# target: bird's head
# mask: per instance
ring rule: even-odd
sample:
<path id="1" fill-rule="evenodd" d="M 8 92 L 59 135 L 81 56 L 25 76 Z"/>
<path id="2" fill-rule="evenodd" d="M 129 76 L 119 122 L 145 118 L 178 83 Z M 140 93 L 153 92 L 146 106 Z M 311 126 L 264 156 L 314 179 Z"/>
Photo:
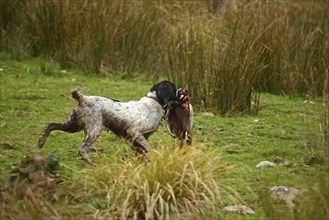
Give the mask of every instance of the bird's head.
<path id="1" fill-rule="evenodd" d="M 176 90 L 176 97 L 179 102 L 184 102 L 188 97 L 189 99 L 188 91 L 186 89 L 180 88 Z"/>

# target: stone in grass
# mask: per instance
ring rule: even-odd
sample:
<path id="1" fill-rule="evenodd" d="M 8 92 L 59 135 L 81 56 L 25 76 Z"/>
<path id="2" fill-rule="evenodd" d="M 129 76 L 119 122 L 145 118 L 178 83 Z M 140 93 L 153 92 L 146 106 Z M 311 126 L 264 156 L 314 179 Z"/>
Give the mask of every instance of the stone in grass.
<path id="1" fill-rule="evenodd" d="M 224 207 L 224 211 L 227 212 L 242 214 L 254 214 L 254 211 L 250 208 L 246 206 L 242 205 L 236 205 L 234 206 L 228 206 Z"/>
<path id="2" fill-rule="evenodd" d="M 277 165 L 273 163 L 268 161 L 263 161 L 259 163 L 256 165 L 256 168 L 268 167 L 272 167 Z"/>
<path id="3" fill-rule="evenodd" d="M 290 206 L 293 206 L 294 204 L 294 200 L 299 191 L 297 189 L 284 186 L 273 186 L 270 191 L 272 199 L 277 202 L 283 202 Z"/>

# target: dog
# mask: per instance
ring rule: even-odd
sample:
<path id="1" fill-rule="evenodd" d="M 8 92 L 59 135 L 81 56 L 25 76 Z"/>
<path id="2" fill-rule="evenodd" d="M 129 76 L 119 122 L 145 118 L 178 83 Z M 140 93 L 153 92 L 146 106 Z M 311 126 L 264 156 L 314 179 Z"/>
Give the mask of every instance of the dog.
<path id="1" fill-rule="evenodd" d="M 71 93 L 73 98 L 77 100 L 78 104 L 73 109 L 67 121 L 62 123 L 48 123 L 39 139 L 38 144 L 39 149 L 43 147 L 50 133 L 54 130 L 61 130 L 69 133 L 73 133 L 84 130 L 85 138 L 82 145 L 78 151 L 78 153 L 83 160 L 92 165 L 94 164 L 87 154 L 87 150 L 91 146 L 101 133 L 104 128 L 111 130 L 115 134 L 132 142 L 132 148 L 138 153 L 144 156 L 148 160 L 147 156 L 149 149 L 149 145 L 147 140 L 150 135 L 157 130 L 165 113 L 165 109 L 170 101 L 176 99 L 176 89 L 174 84 L 168 81 L 162 81 L 152 87 L 146 96 L 137 101 L 121 102 L 117 100 L 107 98 L 98 96 L 86 96 L 78 89 L 74 89 Z"/>
<path id="2" fill-rule="evenodd" d="M 179 147 L 181 148 L 185 145 L 190 146 L 192 143 L 192 137 L 193 115 L 193 109 L 190 103 L 190 97 L 186 89 L 179 88 L 176 92 L 176 100 L 168 102 L 168 108 L 165 114 L 165 120 L 167 129 L 172 137 L 179 139 Z"/>

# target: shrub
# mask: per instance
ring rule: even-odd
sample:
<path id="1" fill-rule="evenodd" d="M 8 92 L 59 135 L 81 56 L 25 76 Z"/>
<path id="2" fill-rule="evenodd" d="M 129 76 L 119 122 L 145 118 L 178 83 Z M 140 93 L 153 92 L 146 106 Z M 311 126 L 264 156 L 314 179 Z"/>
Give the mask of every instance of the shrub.
<path id="1" fill-rule="evenodd" d="M 75 173 L 72 179 L 64 184 L 75 195 L 83 194 L 84 200 L 93 201 L 93 207 L 89 207 L 89 215 L 97 215 L 98 218 L 129 219 L 183 219 L 187 217 L 201 218 L 208 217 L 212 219 L 219 216 L 217 206 L 228 200 L 225 196 L 227 192 L 216 183 L 214 177 L 218 175 L 226 169 L 220 165 L 217 157 L 192 149 L 175 153 L 170 149 L 152 150 L 150 155 L 151 163 L 150 167 L 146 168 L 144 164 L 135 158 L 130 161 L 123 162 L 116 156 L 107 159 L 103 158 L 97 162 L 98 167 Z M 82 191 L 85 189 L 92 189 L 89 191 Z"/>

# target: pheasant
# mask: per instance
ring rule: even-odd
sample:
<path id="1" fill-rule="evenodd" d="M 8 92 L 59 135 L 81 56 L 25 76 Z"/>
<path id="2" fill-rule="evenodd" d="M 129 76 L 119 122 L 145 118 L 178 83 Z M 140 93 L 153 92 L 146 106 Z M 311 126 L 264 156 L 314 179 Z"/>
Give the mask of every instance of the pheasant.
<path id="1" fill-rule="evenodd" d="M 193 115 L 193 111 L 192 106 L 190 103 L 190 97 L 186 89 L 179 88 L 176 92 L 176 100 L 169 102 L 168 105 L 167 111 L 165 115 L 166 126 L 170 134 L 175 138 L 179 139 L 179 147 L 186 145 L 190 146 L 192 142 L 192 135 Z"/>

